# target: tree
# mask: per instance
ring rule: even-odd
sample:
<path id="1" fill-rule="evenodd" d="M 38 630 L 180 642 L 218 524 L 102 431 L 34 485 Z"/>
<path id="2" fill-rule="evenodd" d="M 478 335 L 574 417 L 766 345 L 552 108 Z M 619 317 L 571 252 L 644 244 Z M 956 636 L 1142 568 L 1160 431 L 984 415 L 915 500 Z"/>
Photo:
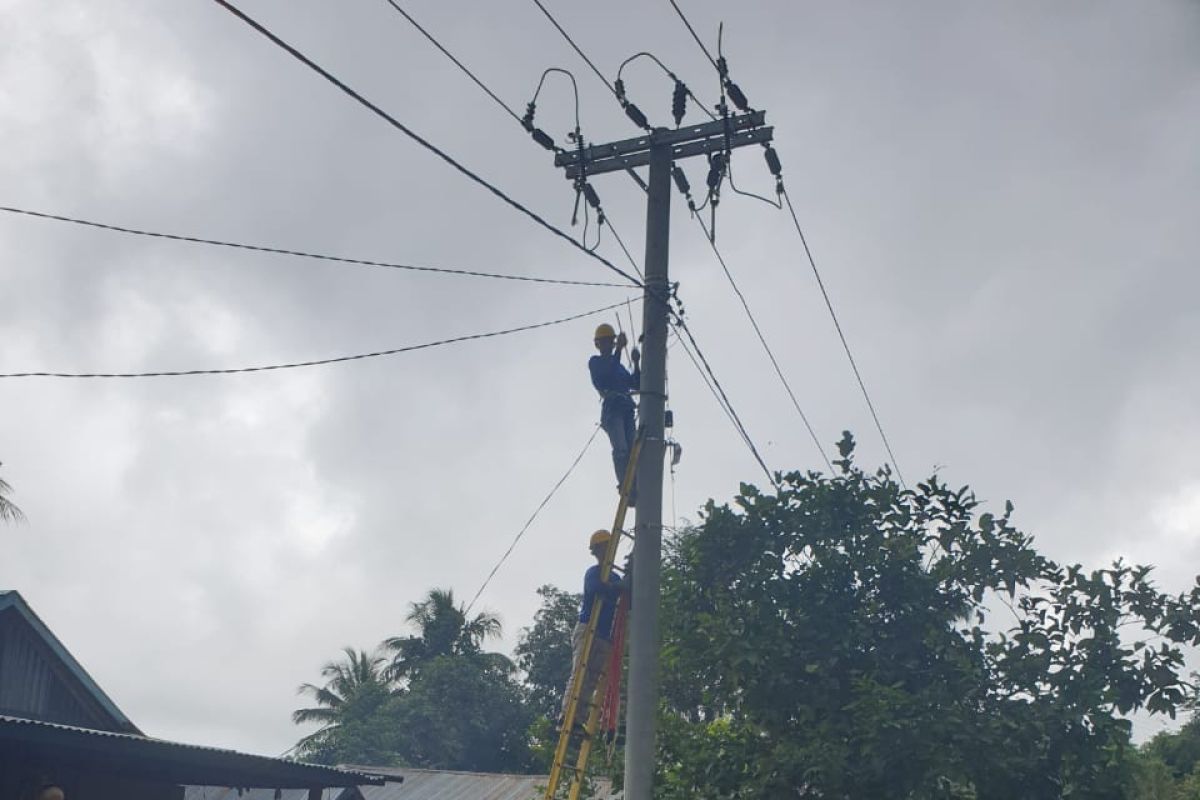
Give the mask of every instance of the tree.
<path id="1" fill-rule="evenodd" d="M 11 486 L 4 480 L 0 478 L 0 521 L 10 522 L 14 523 L 23 521 L 26 517 L 19 507 L 9 499 L 8 495 L 12 492 Z"/>
<path id="2" fill-rule="evenodd" d="M 348 647 L 343 649 L 344 659 L 329 662 L 321 668 L 321 675 L 327 680 L 322 687 L 307 683 L 299 686 L 298 693 L 312 696 L 318 705 L 293 711 L 292 718 L 296 724 L 318 723 L 321 729 L 299 740 L 296 749 L 298 757 L 320 763 L 389 764 L 387 738 L 380 729 L 376 718 L 389 699 L 391 694 L 383 673 L 385 657 Z"/>
<path id="3" fill-rule="evenodd" d="M 432 589 L 419 601 L 411 604 L 406 620 L 417 627 L 416 635 L 388 638 L 381 647 L 391 652 L 391 658 L 346 648 L 345 659 L 325 665 L 321 672 L 328 682 L 322 687 L 305 684 L 300 691 L 315 697 L 318 706 L 293 713 L 296 723 L 316 722 L 324 726 L 298 743 L 298 756 L 325 763 L 348 763 L 491 771 L 524 771 L 532 767 L 527 731 L 532 719 L 524 689 L 515 678 L 516 666 L 504 655 L 483 651 L 484 641 L 501 633 L 499 619 L 485 612 L 469 618 L 449 590 Z"/>
<path id="4" fill-rule="evenodd" d="M 412 602 L 405 620 L 419 629 L 417 635 L 389 637 L 382 645 L 394 654 L 387 673 L 394 680 L 412 679 L 424 665 L 439 657 L 455 655 L 482 659 L 495 662 L 499 659 L 508 660 L 499 654 L 483 653 L 482 645 L 489 638 L 498 637 L 502 631 L 499 617 L 487 612 L 482 612 L 468 620 L 465 608 L 455 604 L 453 590 L 430 589 L 422 601 Z M 499 668 L 505 665 L 496 663 Z"/>
<path id="5" fill-rule="evenodd" d="M 567 592 L 550 585 L 543 585 L 537 591 L 543 602 L 535 614 L 533 625 L 523 630 L 515 650 L 517 665 L 524 673 L 532 706 L 539 713 L 551 719 L 557 714 L 561 705 L 562 695 L 572 668 L 572 632 L 578 620 L 582 594 Z"/>
<path id="6" fill-rule="evenodd" d="M 664 730 L 660 763 L 660 797 L 1012 798 L 1121 797 L 1129 784 L 1129 722 L 1122 715 L 1137 709 L 1172 714 L 1184 703 L 1190 687 L 1181 675 L 1184 646 L 1200 644 L 1200 587 L 1176 597 L 1162 595 L 1149 582 L 1150 568 L 1123 564 L 1091 572 L 1047 560 L 1011 522 L 1012 504 L 1001 515 L 985 512 L 967 487 L 955 491 L 934 478 L 904 491 L 886 469 L 870 476 L 853 464 L 853 439 L 844 435 L 834 476 L 794 472 L 783 477 L 775 495 L 744 485 L 734 507 L 708 503 L 701 524 L 672 541 L 664 574 Z"/>

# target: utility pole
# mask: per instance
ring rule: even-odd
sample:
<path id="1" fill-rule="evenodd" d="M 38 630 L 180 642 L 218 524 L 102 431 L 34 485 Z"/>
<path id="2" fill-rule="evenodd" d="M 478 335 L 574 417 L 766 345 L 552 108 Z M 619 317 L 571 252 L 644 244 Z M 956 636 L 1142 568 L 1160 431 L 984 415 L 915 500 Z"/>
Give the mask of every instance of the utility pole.
<path id="1" fill-rule="evenodd" d="M 658 628 L 661 561 L 663 465 L 665 445 L 666 359 L 670 309 L 669 257 L 671 181 L 674 161 L 691 156 L 719 152 L 772 140 L 772 128 L 764 126 L 765 113 L 760 111 L 701 125 L 675 129 L 656 129 L 648 135 L 556 155 L 555 165 L 565 167 L 568 179 L 649 165 L 643 316 L 643 354 L 639 412 L 643 441 L 637 472 L 637 497 L 634 550 L 634 569 L 629 639 L 630 649 L 624 800 L 651 800 L 654 768 L 660 642 Z"/>

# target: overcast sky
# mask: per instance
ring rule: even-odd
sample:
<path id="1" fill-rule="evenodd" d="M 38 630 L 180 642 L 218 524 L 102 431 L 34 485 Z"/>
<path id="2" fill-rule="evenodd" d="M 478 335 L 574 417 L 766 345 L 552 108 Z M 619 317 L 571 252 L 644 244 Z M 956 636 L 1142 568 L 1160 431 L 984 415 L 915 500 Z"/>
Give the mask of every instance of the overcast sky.
<path id="1" fill-rule="evenodd" d="M 753 104 L 767 110 L 792 196 L 905 476 L 971 484 L 995 507 L 1012 498 L 1019 522 L 1050 555 L 1096 567 L 1119 555 L 1156 565 L 1163 589 L 1189 588 L 1200 556 L 1199 224 L 1200 7 L 1193 2 L 764 2 L 732 4 L 692 0 L 684 6 L 710 46 L 722 18 L 730 67 Z M 590 319 L 555 328 L 375 360 L 285 372 L 129 381 L 11 380 L 0 382 L 0 460 L 29 524 L 0 528 L 0 587 L 19 589 L 125 712 L 150 735 L 278 754 L 302 734 L 289 721 L 298 686 L 344 646 L 366 647 L 402 631 L 406 605 L 436 585 L 469 599 L 527 517 L 585 443 L 599 412 L 584 366 L 595 322 Z M 0 0 L 0 204 L 157 230 L 383 260 L 600 281 L 610 274 L 456 173 L 210 2 Z M 373 269 L 136 238 L 0 213 L 0 370 L 123 371 L 233 367 L 371 351 L 550 319 L 624 299 L 622 289 L 544 286 Z M 557 225 L 569 229 L 573 194 L 546 153 L 382 0 L 244 0 L 245 9 L 405 122 Z M 825 446 L 847 427 L 858 435 L 860 461 L 877 466 L 885 455 L 787 217 L 763 204 L 725 192 L 717 240 Z M 676 199 L 671 256 L 695 333 L 772 468 L 818 468 L 818 456 L 700 233 Z M 412 2 L 405 6 L 521 114 L 545 66 L 576 72 L 585 137 L 598 142 L 637 134 L 611 97 L 531 2 Z M 610 522 L 615 497 L 606 443 L 601 438 L 489 587 L 480 604 L 504 618 L 507 650 L 536 607 L 540 583 L 574 588 L 587 562 L 586 535 Z M 668 492 L 668 523 L 762 476 L 687 360 L 672 349 L 670 394 L 685 457 Z M 628 54 L 650 49 L 712 103 L 714 74 L 667 2 L 553 2 L 547 4 L 608 76 Z M 645 202 L 628 178 L 609 174 L 594 181 L 618 229 L 640 259 Z M 625 72 L 631 97 L 655 120 L 668 121 L 670 82 L 646 61 Z M 574 122 L 568 83 L 552 77 L 538 102 L 538 121 L 561 142 Z M 766 193 L 772 185 L 757 151 L 735 155 L 740 183 Z M 701 163 L 690 162 L 692 186 L 704 185 Z M 623 258 L 607 236 L 600 252 Z"/>

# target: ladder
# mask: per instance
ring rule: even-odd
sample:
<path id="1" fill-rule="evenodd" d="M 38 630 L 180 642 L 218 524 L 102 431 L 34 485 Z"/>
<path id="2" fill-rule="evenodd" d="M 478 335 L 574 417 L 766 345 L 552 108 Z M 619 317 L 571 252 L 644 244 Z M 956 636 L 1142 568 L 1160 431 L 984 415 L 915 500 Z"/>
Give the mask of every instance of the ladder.
<path id="1" fill-rule="evenodd" d="M 571 771 L 572 777 L 568 800 L 578 800 L 585 775 L 587 764 L 601 713 L 601 703 L 595 702 L 595 697 L 603 697 L 609 676 L 607 663 L 603 668 L 596 685 L 593 697 L 581 697 L 583 682 L 595 637 L 597 624 L 604 601 L 602 597 L 596 596 L 583 639 L 579 661 L 575 663 L 574 679 L 568 688 L 569 698 L 553 760 L 544 800 L 554 800 L 564 771 Z M 620 497 L 608 545 L 600 564 L 600 579 L 605 582 L 609 577 L 622 535 L 629 536 L 623 530 L 630 494 L 634 487 L 635 476 L 642 443 L 640 431 L 631 449 L 629 461 L 620 491 Z M 568 754 L 573 728 L 582 704 L 587 710 L 583 734 L 573 768 L 568 763 Z"/>

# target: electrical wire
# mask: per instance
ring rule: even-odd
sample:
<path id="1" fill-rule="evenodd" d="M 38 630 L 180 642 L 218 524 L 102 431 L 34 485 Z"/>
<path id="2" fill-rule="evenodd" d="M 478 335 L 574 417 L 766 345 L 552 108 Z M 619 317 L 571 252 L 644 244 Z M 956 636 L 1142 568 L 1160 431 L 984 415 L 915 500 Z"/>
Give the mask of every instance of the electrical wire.
<path id="1" fill-rule="evenodd" d="M 643 51 L 626 58 L 618 68 L 617 79 L 620 80 L 625 67 L 633 61 L 642 58 L 648 58 L 660 67 L 670 79 L 677 82 L 684 87 L 687 96 L 691 98 L 696 106 L 712 120 L 717 121 L 718 117 L 708 109 L 696 95 L 678 77 L 675 73 L 671 70 L 657 57 L 649 52 Z"/>
<path id="2" fill-rule="evenodd" d="M 801 226 L 789 195 L 781 186 L 781 195 L 785 201 L 801 241 L 807 258 L 851 367 L 883 443 L 902 487 L 907 489 L 904 479 L 890 443 L 847 340 Z"/>
<path id="3" fill-rule="evenodd" d="M 468 341 L 495 337 L 553 326 L 600 314 L 624 306 L 624 301 L 603 307 L 556 319 L 496 331 L 466 335 L 380 351 L 298 362 L 234 368 L 177 370 L 167 371 L 121 373 L 77 373 L 37 371 L 8 373 L 0 373 L 0 379 L 31 378 L 146 378 L 233 374 L 291 369 L 319 366 L 388 356 Z"/>
<path id="4" fill-rule="evenodd" d="M 540 0 L 531 0 L 535 4 L 597 76 L 601 81 L 619 101 L 620 98 L 614 86 L 608 82 L 604 75 L 580 48 L 544 5 Z"/>
<path id="5" fill-rule="evenodd" d="M 719 69 L 717 62 L 703 42 L 678 4 L 675 0 L 668 0 L 707 58 L 715 69 Z"/>
<path id="6" fill-rule="evenodd" d="M 550 502 L 557 492 L 574 471 L 590 448 L 601 428 L 598 423 L 593 429 L 585 444 L 568 468 L 537 507 L 521 528 L 467 605 L 464 613 L 468 614 L 504 563 L 512 553 L 519 542 L 540 514 Z"/>
<path id="7" fill-rule="evenodd" d="M 518 124 L 522 124 L 521 117 L 500 98 L 493 92 L 460 61 L 444 47 L 402 7 L 394 0 L 384 0 L 400 14 L 456 65 L 490 97 L 508 113 Z"/>
<path id="8" fill-rule="evenodd" d="M 827 467 L 830 473 L 834 471 L 833 466 L 807 416 L 801 407 L 792 388 L 787 380 L 752 311 L 745 296 L 736 282 L 723 256 L 708 233 L 708 229 L 699 215 L 694 218 L 702 230 L 730 285 L 741 303 L 752 326 L 778 377 Z"/>
<path id="9" fill-rule="evenodd" d="M 356 265 L 422 272 L 560 285 L 627 288 L 626 284 L 606 282 L 581 281 L 486 272 L 462 269 L 412 265 L 336 256 L 303 251 L 190 236 L 150 231 L 26 209 L 4 206 L 0 206 L 2 212 L 73 224 L 112 232 L 198 244 Z"/>
<path id="10" fill-rule="evenodd" d="M 273 43 L 392 126 L 444 161 L 466 177 L 486 189 L 506 204 L 520 212 L 550 232 L 596 260 L 634 285 L 642 289 L 642 284 L 604 257 L 596 253 L 591 253 L 579 242 L 469 169 L 372 102 L 255 20 L 226 0 L 213 0 Z"/>
<path id="11" fill-rule="evenodd" d="M 767 466 L 750 436 L 744 424 L 735 410 L 727 394 L 716 377 L 710 364 L 700 348 L 687 324 L 682 318 L 676 316 L 676 328 L 684 332 L 707 376 L 712 381 L 712 385 L 721 398 L 729 416 L 755 459 L 766 475 L 773 486 L 778 490 L 779 484 L 774 475 Z"/>
<path id="12" fill-rule="evenodd" d="M 574 108 L 575 128 L 577 132 L 581 127 L 580 104 L 580 97 L 577 82 L 574 75 L 569 70 L 558 67 L 551 67 L 544 70 L 530 103 L 531 107 L 535 105 L 547 77 L 551 74 L 563 74 L 571 81 L 574 97 Z"/>

